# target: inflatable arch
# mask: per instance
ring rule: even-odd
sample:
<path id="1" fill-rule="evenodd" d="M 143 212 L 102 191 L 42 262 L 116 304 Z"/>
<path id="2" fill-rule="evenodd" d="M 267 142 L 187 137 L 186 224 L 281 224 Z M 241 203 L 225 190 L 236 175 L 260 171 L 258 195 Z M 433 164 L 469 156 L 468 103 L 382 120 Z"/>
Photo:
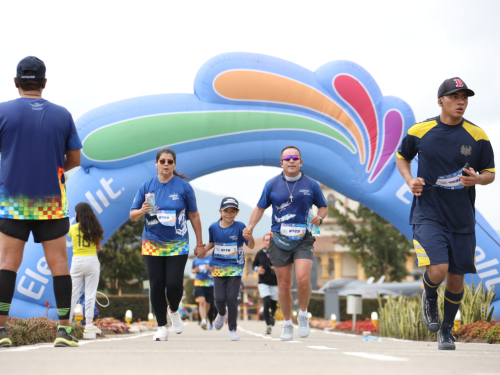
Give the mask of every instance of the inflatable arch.
<path id="1" fill-rule="evenodd" d="M 131 203 L 140 184 L 155 175 L 154 157 L 157 150 L 165 146 L 172 147 L 178 155 L 178 170 L 188 174 L 192 179 L 224 169 L 257 165 L 278 166 L 279 151 L 292 143 L 302 149 L 305 173 L 350 198 L 358 201 L 381 215 L 411 239 L 411 230 L 408 219 L 412 195 L 395 167 L 394 155 L 403 135 L 415 121 L 411 108 L 401 99 L 383 95 L 373 78 L 363 68 L 349 61 L 332 61 L 312 72 L 297 65 L 274 57 L 248 53 L 228 53 L 214 57 L 203 65 L 195 78 L 193 94 L 168 94 L 134 98 L 106 105 L 86 113 L 76 123 L 83 144 L 81 168 L 67 181 L 67 194 L 71 212 L 70 220 L 74 223 L 74 204 L 85 200 L 92 205 L 104 227 L 106 240 L 128 219 Z M 24 318 L 45 315 L 47 300 L 50 305 L 49 317 L 55 315 L 52 281 L 41 246 L 29 241 L 19 275 L 10 315 Z M 500 283 L 498 235 L 478 212 L 477 217 L 477 274 L 472 277 L 476 283 L 482 280 L 488 289 Z M 72 245 L 68 236 L 68 253 L 72 255 Z M 411 166 L 416 173 L 416 161 Z M 500 308 L 500 299 L 494 302 Z"/>

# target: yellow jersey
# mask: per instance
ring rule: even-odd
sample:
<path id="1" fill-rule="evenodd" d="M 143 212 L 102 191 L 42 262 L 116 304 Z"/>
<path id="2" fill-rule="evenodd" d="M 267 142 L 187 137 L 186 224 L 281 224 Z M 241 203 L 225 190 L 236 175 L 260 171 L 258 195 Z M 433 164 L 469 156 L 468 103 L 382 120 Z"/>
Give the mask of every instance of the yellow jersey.
<path id="1" fill-rule="evenodd" d="M 69 234 L 72 240 L 73 246 L 73 256 L 88 256 L 97 255 L 97 250 L 95 242 L 91 244 L 83 239 L 83 235 L 79 228 L 79 222 L 70 227 Z"/>

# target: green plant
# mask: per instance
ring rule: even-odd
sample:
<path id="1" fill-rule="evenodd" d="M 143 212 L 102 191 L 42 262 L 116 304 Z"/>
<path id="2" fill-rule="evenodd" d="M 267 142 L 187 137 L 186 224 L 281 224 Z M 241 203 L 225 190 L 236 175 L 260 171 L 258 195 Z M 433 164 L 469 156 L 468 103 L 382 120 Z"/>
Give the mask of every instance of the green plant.
<path id="1" fill-rule="evenodd" d="M 474 323 L 482 320 L 488 322 L 492 320 L 494 309 L 493 307 L 490 311 L 491 302 L 495 299 L 494 286 L 487 292 L 484 288 L 482 282 L 475 286 L 474 282 L 472 281 L 470 286 L 464 283 L 464 296 L 460 308 L 462 324 Z"/>
<path id="2" fill-rule="evenodd" d="M 24 319 L 9 317 L 7 320 L 6 328 L 13 345 L 14 346 L 38 344 L 37 343 L 53 342 L 57 333 L 58 322 L 45 317 Z M 83 332 L 84 328 L 80 325 L 73 323 L 71 327 L 75 336 L 80 340 L 83 336 Z"/>

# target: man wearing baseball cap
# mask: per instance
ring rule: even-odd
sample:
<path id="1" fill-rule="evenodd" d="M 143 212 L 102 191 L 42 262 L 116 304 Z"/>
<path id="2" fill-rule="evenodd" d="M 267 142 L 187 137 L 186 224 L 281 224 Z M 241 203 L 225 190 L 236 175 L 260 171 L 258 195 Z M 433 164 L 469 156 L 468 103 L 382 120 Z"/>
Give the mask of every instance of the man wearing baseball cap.
<path id="1" fill-rule="evenodd" d="M 423 279 L 422 310 L 424 324 L 430 332 L 438 332 L 438 350 L 455 350 L 452 326 L 463 296 L 463 284 L 464 274 L 477 272 L 475 265 L 475 185 L 486 185 L 494 182 L 495 172 L 493 152 L 489 139 L 483 130 L 463 117 L 468 104 L 468 98 L 475 95 L 459 77 L 447 79 L 439 86 L 437 103 L 441 108 L 441 114 L 411 127 L 402 142 L 397 154 L 396 164 L 406 183 L 414 195 L 410 215 L 410 225 L 413 225 L 413 241 L 417 257 L 417 266 L 427 266 Z M 446 278 L 446 289 L 444 295 L 444 311 L 442 323 L 440 319 L 437 300 L 437 288 Z M 417 177 L 412 176 L 410 164 L 418 153 Z"/>
<path id="2" fill-rule="evenodd" d="M 0 279 L 0 347 L 12 345 L 5 327 L 15 288 L 17 272 L 21 264 L 25 244 L 32 232 L 35 242 L 42 243 L 46 261 L 51 271 L 56 302 L 60 323 L 53 346 L 78 346 L 78 341 L 71 331 L 69 319 L 71 302 L 72 282 L 68 267 L 66 238 L 69 228 L 69 209 L 67 201 L 64 172 L 80 165 L 80 150 L 82 146 L 71 115 L 67 110 L 42 98 L 42 93 L 48 81 L 45 77 L 46 69 L 44 62 L 36 57 L 28 56 L 20 61 L 17 67 L 17 75 L 14 81 L 21 97 L 15 100 L 0 103 L 0 145 L 1 149 L 0 210 L 0 242 L 1 252 Z"/>

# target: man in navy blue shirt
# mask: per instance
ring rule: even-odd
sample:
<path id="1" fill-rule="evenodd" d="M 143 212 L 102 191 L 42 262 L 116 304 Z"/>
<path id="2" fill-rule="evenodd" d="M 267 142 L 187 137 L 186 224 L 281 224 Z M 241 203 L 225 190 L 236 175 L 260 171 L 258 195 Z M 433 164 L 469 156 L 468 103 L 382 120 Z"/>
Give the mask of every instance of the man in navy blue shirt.
<path id="1" fill-rule="evenodd" d="M 300 169 L 303 163 L 299 149 L 293 145 L 282 149 L 280 163 L 283 169 L 282 173 L 267 182 L 265 186 L 261 197 L 251 216 L 249 226 L 244 230 L 252 233 L 253 229 L 261 219 L 265 209 L 272 205 L 272 218 L 271 239 L 269 251 L 270 259 L 276 273 L 279 288 L 278 297 L 285 321 L 281 337 L 283 341 L 293 340 L 293 327 L 291 319 L 292 303 L 291 287 L 292 283 L 292 265 L 294 265 L 297 282 L 297 294 L 299 301 L 300 310 L 298 314 L 298 336 L 304 338 L 308 336 L 310 331 L 307 309 L 311 293 L 311 286 L 310 279 L 314 253 L 313 244 L 315 240 L 309 230 L 308 219 L 313 204 L 318 208 L 317 215 L 313 215 L 309 222 L 315 225 L 320 225 L 327 212 L 327 203 L 318 182 L 304 175 Z"/>
<path id="2" fill-rule="evenodd" d="M 423 321 L 429 331 L 438 332 L 438 349 L 443 350 L 455 350 L 454 339 L 451 333 L 455 316 L 463 296 L 463 282 L 465 273 L 477 273 L 475 265 L 475 185 L 486 185 L 494 182 L 495 172 L 493 152 L 489 139 L 483 130 L 463 117 L 468 104 L 468 97 L 475 95 L 460 78 L 454 77 L 444 81 L 438 89 L 438 104 L 441 108 L 441 114 L 411 127 L 398 150 L 396 164 L 401 174 L 414 195 L 410 215 L 410 225 L 413 225 L 413 240 L 417 257 L 416 262 L 418 266 L 426 266 L 423 282 L 424 290 L 422 300 Z M 446 277 L 446 284 L 443 321 L 440 321 L 437 302 L 437 289 Z M 418 168 L 417 177 L 412 177 L 410 163 L 418 155 Z"/>

